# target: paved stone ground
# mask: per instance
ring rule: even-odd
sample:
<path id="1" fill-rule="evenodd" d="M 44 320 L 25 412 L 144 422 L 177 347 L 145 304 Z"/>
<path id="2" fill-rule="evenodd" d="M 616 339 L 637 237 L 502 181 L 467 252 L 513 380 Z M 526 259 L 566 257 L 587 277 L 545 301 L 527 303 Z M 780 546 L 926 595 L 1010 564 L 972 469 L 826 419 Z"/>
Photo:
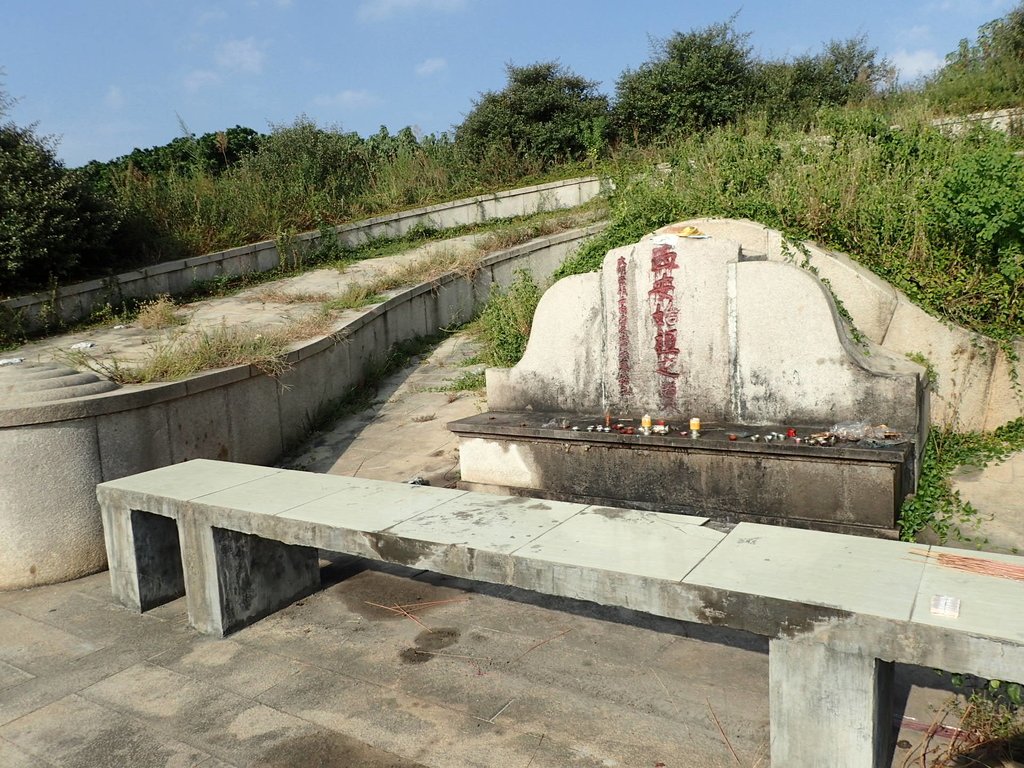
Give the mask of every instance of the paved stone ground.
<path id="1" fill-rule="evenodd" d="M 483 411 L 487 408 L 481 392 L 452 390 L 452 385 L 468 375 L 482 372 L 483 365 L 465 365 L 477 352 L 476 346 L 467 334 L 463 333 L 448 338 L 431 353 L 417 358 L 410 365 L 381 383 L 376 400 L 370 409 L 343 419 L 281 463 L 288 468 L 403 482 L 418 476 L 436 486 L 453 486 L 458 480 L 457 438 L 445 428 L 448 422 Z"/>
<path id="2" fill-rule="evenodd" d="M 132 766 L 364 766 L 371 768 L 429 766 L 707 766 L 767 766 L 767 654 L 760 638 L 392 568 L 372 568 L 348 558 L 324 565 L 325 589 L 223 640 L 198 635 L 188 626 L 183 599 L 138 616 L 110 602 L 108 577 L 102 573 L 71 583 L 0 595 L 0 764 L 6 768 Z M 930 723 L 929 704 L 945 693 L 910 687 L 910 681 L 938 679 L 928 671 L 903 669 L 900 690 L 911 697 L 906 714 Z M 379 606 L 404 605 L 415 620 Z M 919 741 L 921 735 L 905 728 L 900 738 Z M 898 748 L 894 766 L 909 752 Z"/>
<path id="3" fill-rule="evenodd" d="M 710 717 L 713 709 L 734 748 L 750 766 L 763 754 L 766 722 L 766 660 L 763 643 L 752 637 L 718 634 L 714 644 L 687 636 L 687 626 L 484 587 L 470 592 L 466 583 L 404 571 L 366 569 L 356 561 L 341 561 L 326 568 L 328 588 L 222 641 L 200 636 L 189 629 L 182 600 L 139 616 L 111 604 L 106 573 L 62 585 L 0 595 L 0 765 L 8 766 L 300 766 L 646 766 L 731 765 L 728 748 Z M 408 606 L 416 621 L 372 604 Z"/>

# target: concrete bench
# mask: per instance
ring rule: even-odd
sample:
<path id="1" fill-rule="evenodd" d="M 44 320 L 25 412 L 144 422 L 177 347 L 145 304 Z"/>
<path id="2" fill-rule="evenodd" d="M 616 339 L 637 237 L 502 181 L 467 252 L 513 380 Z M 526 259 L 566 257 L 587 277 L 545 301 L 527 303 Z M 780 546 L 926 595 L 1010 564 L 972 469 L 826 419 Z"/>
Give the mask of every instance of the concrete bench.
<path id="1" fill-rule="evenodd" d="M 632 609 L 670 618 L 745 630 L 769 637 L 771 763 L 788 768 L 885 766 L 890 757 L 893 663 L 897 661 L 1005 680 L 1024 680 L 1024 582 L 953 570 L 911 550 L 940 554 L 941 548 L 743 522 L 727 535 L 702 526 L 702 518 L 381 482 L 198 459 L 98 485 L 113 592 L 118 601 L 140 612 L 185 594 L 190 621 L 199 631 L 222 636 L 319 588 L 319 550 L 346 553 L 455 576 Z M 958 619 L 931 615 L 930 602 L 938 594 L 962 600 Z M 974 553 L 981 560 L 1022 564 L 1024 558 Z"/>

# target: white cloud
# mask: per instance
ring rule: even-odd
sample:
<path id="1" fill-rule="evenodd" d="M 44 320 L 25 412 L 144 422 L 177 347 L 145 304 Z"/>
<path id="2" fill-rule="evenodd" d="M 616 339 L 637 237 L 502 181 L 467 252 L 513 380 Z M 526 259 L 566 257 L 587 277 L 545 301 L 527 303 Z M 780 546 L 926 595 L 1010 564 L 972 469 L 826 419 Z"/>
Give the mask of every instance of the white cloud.
<path id="1" fill-rule="evenodd" d="M 337 107 L 353 109 L 360 109 L 378 104 L 380 100 L 373 94 L 365 90 L 346 89 L 335 94 L 328 94 L 320 95 L 314 98 L 314 105 L 321 107 Z"/>
<path id="2" fill-rule="evenodd" d="M 1012 4 L 1012 0 L 937 0 L 928 4 L 925 8 L 926 12 L 949 12 L 965 14 L 995 14 L 1009 9 Z"/>
<path id="3" fill-rule="evenodd" d="M 104 103 L 108 108 L 116 110 L 120 109 L 125 105 L 126 100 L 120 87 L 111 84 L 108 88 L 104 97 Z"/>
<path id="4" fill-rule="evenodd" d="M 258 73 L 262 71 L 265 55 L 259 44 L 252 37 L 242 40 L 230 40 L 223 43 L 219 46 L 215 56 L 215 60 L 218 66 L 228 71 L 242 73 Z"/>
<path id="5" fill-rule="evenodd" d="M 398 15 L 422 10 L 430 12 L 452 12 L 460 10 L 467 5 L 468 0 L 364 0 L 357 9 L 357 15 L 360 20 L 367 21 L 380 21 L 392 18 Z"/>
<path id="6" fill-rule="evenodd" d="M 214 7 L 200 13 L 196 22 L 198 26 L 204 26 L 216 24 L 225 21 L 228 17 L 226 12 L 222 9 Z"/>
<path id="7" fill-rule="evenodd" d="M 900 78 L 903 82 L 911 82 L 924 75 L 929 74 L 944 64 L 944 58 L 932 50 L 922 49 L 911 51 L 900 49 L 891 56 L 891 60 L 894 66 L 899 70 Z"/>
<path id="8" fill-rule="evenodd" d="M 931 39 L 932 35 L 931 28 L 927 25 L 916 25 L 905 31 L 901 34 L 903 41 L 911 43 L 916 42 L 920 43 Z"/>
<path id="9" fill-rule="evenodd" d="M 444 58 L 438 57 L 431 57 L 416 65 L 415 70 L 415 74 L 420 77 L 427 77 L 443 70 L 447 68 L 447 62 Z"/>
<path id="10" fill-rule="evenodd" d="M 206 87 L 216 85 L 221 82 L 221 78 L 214 72 L 207 70 L 194 70 L 184 77 L 183 84 L 186 90 L 194 92 Z"/>

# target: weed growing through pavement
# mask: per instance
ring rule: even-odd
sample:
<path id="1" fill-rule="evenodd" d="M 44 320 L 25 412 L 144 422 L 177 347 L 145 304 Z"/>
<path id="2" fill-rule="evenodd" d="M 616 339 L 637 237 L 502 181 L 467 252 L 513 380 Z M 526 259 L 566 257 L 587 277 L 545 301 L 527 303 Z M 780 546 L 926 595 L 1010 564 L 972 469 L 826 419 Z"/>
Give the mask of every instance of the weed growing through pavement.
<path id="1" fill-rule="evenodd" d="M 913 746 L 904 757 L 902 768 L 913 768 L 926 765 L 932 768 L 965 768 L 969 766 L 980 768 L 1000 768 L 1004 766 L 1019 765 L 1024 758 L 1024 714 L 1021 685 L 993 681 L 982 681 L 981 687 L 967 686 L 963 695 L 953 697 L 937 712 L 932 725 L 925 733 L 920 743 Z M 950 727 L 948 721 L 954 722 L 956 726 Z M 954 676 L 955 683 L 962 676 Z"/>
<path id="2" fill-rule="evenodd" d="M 141 303 L 135 316 L 134 322 L 141 328 L 147 330 L 163 329 L 185 324 L 187 320 L 179 314 L 177 306 L 169 296 L 161 295 L 151 300 Z"/>
<path id="3" fill-rule="evenodd" d="M 482 372 L 465 372 L 457 378 L 444 387 L 440 387 L 438 391 L 451 393 L 466 392 L 482 392 L 486 387 L 485 374 Z"/>
<path id="4" fill-rule="evenodd" d="M 418 337 L 393 345 L 383 357 L 371 359 L 362 372 L 362 381 L 353 387 L 343 396 L 320 406 L 316 412 L 307 415 L 304 434 L 285 450 L 286 454 L 308 441 L 312 437 L 329 428 L 342 418 L 362 412 L 372 407 L 376 402 L 380 385 L 388 376 L 409 364 L 414 358 L 427 354 L 458 329 L 437 332 L 429 336 Z"/>
<path id="5" fill-rule="evenodd" d="M 957 432 L 950 429 L 937 427 L 930 430 L 922 461 L 921 471 L 916 492 L 905 501 L 901 509 L 900 525 L 902 540 L 913 541 L 922 529 L 929 527 L 943 540 L 954 538 L 966 541 L 972 540 L 969 531 L 980 523 L 979 512 L 961 497 L 952 485 L 951 474 L 961 466 L 984 467 L 987 463 L 1003 461 L 1012 454 L 1024 449 L 1024 416 L 1008 423 L 991 432 Z"/>

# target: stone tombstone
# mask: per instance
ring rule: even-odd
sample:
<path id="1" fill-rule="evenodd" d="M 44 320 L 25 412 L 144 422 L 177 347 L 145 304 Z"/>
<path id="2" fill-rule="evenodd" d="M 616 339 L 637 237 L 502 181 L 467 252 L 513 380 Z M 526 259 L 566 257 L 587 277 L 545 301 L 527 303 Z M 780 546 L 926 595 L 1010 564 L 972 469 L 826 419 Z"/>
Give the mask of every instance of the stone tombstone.
<path id="1" fill-rule="evenodd" d="M 667 227 L 634 244 L 609 251 L 599 272 L 564 278 L 546 291 L 537 309 L 526 354 L 514 368 L 487 370 L 487 398 L 490 411 L 600 414 L 608 407 L 615 415 L 642 415 L 677 421 L 699 416 L 705 423 L 827 425 L 847 421 L 883 424 L 914 438 L 920 448 L 926 429 L 927 389 L 923 368 L 869 343 L 851 339 L 827 287 L 807 270 L 744 253 L 738 243 L 727 239 L 677 234 L 678 227 Z"/>

